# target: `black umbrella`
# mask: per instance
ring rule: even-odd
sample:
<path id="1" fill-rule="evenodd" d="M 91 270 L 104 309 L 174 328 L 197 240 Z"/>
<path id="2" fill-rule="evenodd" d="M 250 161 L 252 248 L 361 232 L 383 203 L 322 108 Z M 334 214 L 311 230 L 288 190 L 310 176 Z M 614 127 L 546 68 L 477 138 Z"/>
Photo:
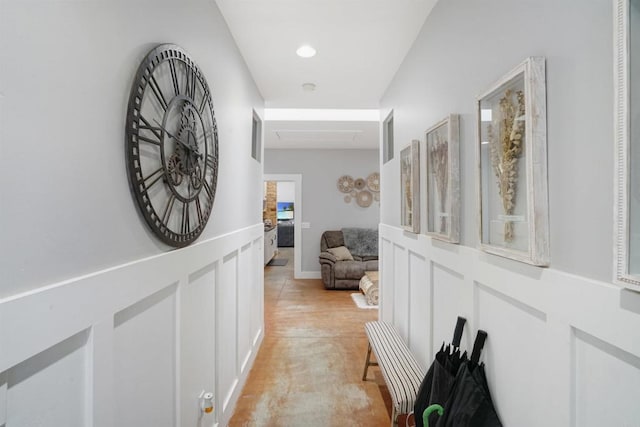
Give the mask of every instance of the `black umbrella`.
<path id="1" fill-rule="evenodd" d="M 480 354 L 488 334 L 480 329 L 477 334 L 470 360 L 466 360 L 462 362 L 456 375 L 452 389 L 444 407 L 444 412 L 435 425 L 439 427 L 502 427 L 491 398 L 484 369 L 484 364 L 479 363 Z"/>
<path id="2" fill-rule="evenodd" d="M 435 413 L 431 414 L 433 410 L 444 406 L 455 380 L 458 371 L 462 363 L 467 360 L 466 352 L 461 355 L 459 347 L 466 319 L 461 317 L 458 317 L 451 346 L 443 344 L 437 353 L 433 362 L 426 374 L 421 384 L 415 401 L 414 410 L 414 416 L 416 427 L 423 427 L 436 422 L 439 416 Z M 430 406 L 431 409 L 423 419 L 425 412 Z M 437 404 L 442 406 L 431 406 Z"/>

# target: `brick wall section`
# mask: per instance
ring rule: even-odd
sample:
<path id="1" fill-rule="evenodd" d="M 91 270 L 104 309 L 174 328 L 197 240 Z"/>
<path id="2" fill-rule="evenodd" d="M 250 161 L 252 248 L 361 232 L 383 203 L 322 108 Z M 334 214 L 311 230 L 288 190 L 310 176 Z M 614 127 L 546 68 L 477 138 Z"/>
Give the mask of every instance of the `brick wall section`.
<path id="1" fill-rule="evenodd" d="M 267 181 L 266 198 L 266 204 L 265 209 L 263 212 L 263 219 L 270 219 L 272 224 L 275 225 L 277 224 L 277 181 Z"/>

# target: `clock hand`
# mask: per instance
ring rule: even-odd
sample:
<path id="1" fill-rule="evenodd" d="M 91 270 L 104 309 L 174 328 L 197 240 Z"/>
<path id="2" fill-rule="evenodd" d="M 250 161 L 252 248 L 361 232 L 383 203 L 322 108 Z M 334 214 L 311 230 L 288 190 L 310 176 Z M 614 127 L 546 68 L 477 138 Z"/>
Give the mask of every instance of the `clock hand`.
<path id="1" fill-rule="evenodd" d="M 193 151 L 193 148 L 171 133 L 164 127 L 154 119 L 154 122 L 171 138 L 175 140 L 189 150 Z"/>
<path id="2" fill-rule="evenodd" d="M 181 144 L 186 148 L 197 155 L 198 158 L 202 158 L 202 154 L 200 154 L 196 145 L 195 147 L 188 144 L 183 141 L 171 133 L 157 121 L 158 120 L 153 119 L 156 124 L 171 138 L 175 140 Z"/>

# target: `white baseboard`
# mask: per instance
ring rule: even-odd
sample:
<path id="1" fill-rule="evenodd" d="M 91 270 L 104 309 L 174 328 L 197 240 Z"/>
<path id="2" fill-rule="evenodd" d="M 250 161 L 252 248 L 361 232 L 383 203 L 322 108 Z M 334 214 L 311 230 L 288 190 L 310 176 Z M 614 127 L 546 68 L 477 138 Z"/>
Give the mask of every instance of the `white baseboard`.
<path id="1" fill-rule="evenodd" d="M 301 272 L 294 277 L 297 279 L 321 279 L 321 272 L 319 271 L 303 271 Z"/>

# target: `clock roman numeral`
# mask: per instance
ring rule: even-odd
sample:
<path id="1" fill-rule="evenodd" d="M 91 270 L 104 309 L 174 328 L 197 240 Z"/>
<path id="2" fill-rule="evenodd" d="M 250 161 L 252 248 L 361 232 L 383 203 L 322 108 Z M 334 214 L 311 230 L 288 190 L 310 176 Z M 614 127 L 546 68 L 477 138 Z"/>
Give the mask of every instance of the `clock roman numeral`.
<path id="1" fill-rule="evenodd" d="M 184 204 L 183 202 L 182 216 L 182 220 L 181 233 L 184 234 L 188 234 L 190 231 L 190 227 L 189 208 L 189 204 L 185 202 Z"/>
<path id="2" fill-rule="evenodd" d="M 202 102 L 199 109 L 199 112 L 202 116 L 204 113 L 205 108 L 208 103 L 207 103 L 209 96 L 208 98 L 208 93 L 204 92 Z"/>
<path id="3" fill-rule="evenodd" d="M 190 67 L 187 67 L 186 80 L 187 80 L 186 85 L 186 95 L 192 99 L 193 100 L 195 100 L 196 82 L 197 78 L 196 73 L 194 69 Z"/>
<path id="4" fill-rule="evenodd" d="M 163 93 L 154 76 L 152 75 L 151 74 L 149 81 L 149 86 L 154 94 L 161 107 L 162 107 L 164 111 L 166 111 L 168 107 L 168 103 L 167 103 Z"/>
<path id="5" fill-rule="evenodd" d="M 139 117 L 144 124 L 140 124 L 138 127 L 139 130 L 146 130 L 151 132 L 156 139 L 152 139 L 147 136 L 138 133 L 138 140 L 144 141 L 152 144 L 160 146 L 162 139 L 162 129 L 158 127 L 151 126 L 144 116 L 140 115 Z"/>
<path id="6" fill-rule="evenodd" d="M 153 139 L 151 139 L 142 135 L 138 135 L 138 140 L 141 141 L 147 142 L 155 145 L 160 146 L 160 141 Z"/>
<path id="7" fill-rule="evenodd" d="M 165 209 L 162 218 L 162 223 L 168 226 L 168 222 L 170 217 L 173 210 L 173 206 L 176 199 L 176 195 L 172 193 L 169 198 L 165 207 Z"/>
<path id="8" fill-rule="evenodd" d="M 156 170 L 146 177 L 139 181 L 139 184 L 144 188 L 144 192 L 146 192 L 157 182 L 164 177 L 165 172 L 163 166 L 162 166 Z M 150 179 L 152 182 L 147 183 Z"/>
<path id="9" fill-rule="evenodd" d="M 213 192 L 208 182 L 204 180 L 203 185 L 209 199 L 213 199 Z"/>
<path id="10" fill-rule="evenodd" d="M 176 69 L 175 59 L 169 59 L 169 64 L 174 90 L 176 96 L 180 94 L 180 90 L 179 85 Z"/>
<path id="11" fill-rule="evenodd" d="M 203 214 L 200 200 L 198 195 L 198 197 L 196 197 L 195 202 L 197 213 L 198 219 L 198 223 L 201 224 L 204 222 L 203 218 L 204 218 Z"/>
<path id="12" fill-rule="evenodd" d="M 207 166 L 213 169 L 215 169 L 217 165 L 217 161 L 215 157 L 213 155 L 209 154 L 207 154 L 205 162 Z"/>

